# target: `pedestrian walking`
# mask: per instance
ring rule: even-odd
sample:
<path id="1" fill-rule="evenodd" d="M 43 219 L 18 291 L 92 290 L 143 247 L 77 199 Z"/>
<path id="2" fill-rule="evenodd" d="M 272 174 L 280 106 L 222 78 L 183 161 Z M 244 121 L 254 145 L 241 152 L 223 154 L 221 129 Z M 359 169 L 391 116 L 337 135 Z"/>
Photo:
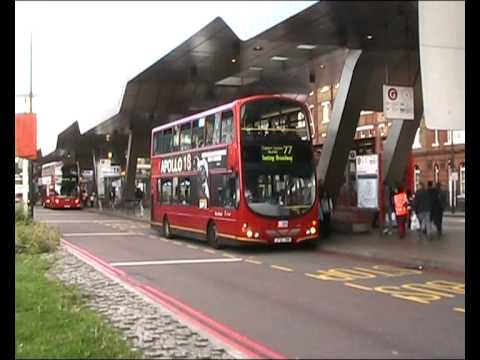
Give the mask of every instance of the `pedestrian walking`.
<path id="1" fill-rule="evenodd" d="M 140 216 L 142 217 L 144 216 L 143 199 L 144 194 L 142 190 L 139 185 L 139 187 L 137 187 L 135 194 L 136 200 L 137 200 L 140 212 Z"/>
<path id="2" fill-rule="evenodd" d="M 393 235 L 392 234 L 392 230 L 393 222 L 392 213 L 394 208 L 392 202 L 392 191 L 390 186 L 384 181 L 383 183 L 384 187 L 384 202 L 385 220 L 383 228 L 383 234 Z"/>
<path id="3" fill-rule="evenodd" d="M 431 219 L 437 230 L 437 236 L 441 238 L 442 232 L 442 227 L 444 207 L 441 185 L 439 181 L 432 190 L 432 195 L 433 201 L 432 199 Z"/>
<path id="4" fill-rule="evenodd" d="M 326 190 L 322 189 L 320 195 L 320 207 L 319 211 L 320 229 L 320 236 L 323 238 L 327 238 L 330 233 L 330 221 L 331 213 L 333 209 L 333 202 Z"/>
<path id="5" fill-rule="evenodd" d="M 396 189 L 394 197 L 394 203 L 396 219 L 399 227 L 399 233 L 401 238 L 405 237 L 406 231 L 406 225 L 408 214 L 407 205 L 408 207 L 408 200 L 405 191 L 400 187 Z"/>
<path id="6" fill-rule="evenodd" d="M 116 193 L 116 189 L 115 186 L 112 186 L 110 192 L 110 196 L 111 208 L 113 209 L 115 206 Z"/>
<path id="7" fill-rule="evenodd" d="M 424 233 L 428 239 L 430 239 L 431 233 L 431 220 L 430 218 L 432 206 L 432 198 L 431 193 L 427 192 L 423 183 L 420 183 L 419 189 L 417 191 L 415 195 L 414 204 L 414 209 L 420 222 L 421 228 L 420 226 L 419 236 L 422 240 Z"/>

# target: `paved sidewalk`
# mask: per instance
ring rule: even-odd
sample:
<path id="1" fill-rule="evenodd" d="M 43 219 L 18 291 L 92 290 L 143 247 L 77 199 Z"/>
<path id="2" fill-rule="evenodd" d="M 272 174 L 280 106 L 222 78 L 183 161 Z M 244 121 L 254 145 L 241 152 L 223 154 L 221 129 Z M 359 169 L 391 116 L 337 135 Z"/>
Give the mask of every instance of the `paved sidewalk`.
<path id="1" fill-rule="evenodd" d="M 465 217 L 460 215 L 462 213 L 457 213 L 452 216 L 444 215 L 444 233 L 442 238 L 429 241 L 418 239 L 417 233 L 408 231 L 406 238 L 400 239 L 396 229 L 391 236 L 382 235 L 378 229 L 372 229 L 369 233 L 346 234 L 334 233 L 327 239 L 320 239 L 318 247 L 321 251 L 353 256 L 397 262 L 406 266 L 416 267 L 421 265 L 425 268 L 433 268 L 460 273 L 465 273 Z M 107 209 L 85 208 L 86 211 L 92 211 L 148 223 L 150 222 L 150 209 L 145 209 L 143 218 L 121 209 Z"/>
<path id="2" fill-rule="evenodd" d="M 372 229 L 369 233 L 357 234 L 344 234 L 334 233 L 327 239 L 321 239 L 319 248 L 325 251 L 392 261 L 402 263 L 408 266 L 416 267 L 421 265 L 425 268 L 434 268 L 461 273 L 465 273 L 465 219 L 458 217 L 445 217 L 443 224 L 443 234 L 441 238 L 434 236 L 434 240 L 419 240 L 417 232 L 408 231 L 406 237 L 401 239 L 395 229 L 392 235 L 382 235 L 378 229 Z"/>

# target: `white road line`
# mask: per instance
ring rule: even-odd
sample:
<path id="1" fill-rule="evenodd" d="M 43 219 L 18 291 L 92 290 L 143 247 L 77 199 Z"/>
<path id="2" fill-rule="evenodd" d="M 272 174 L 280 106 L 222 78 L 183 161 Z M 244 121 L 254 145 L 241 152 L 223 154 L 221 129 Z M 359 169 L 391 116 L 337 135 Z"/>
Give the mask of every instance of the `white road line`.
<path id="1" fill-rule="evenodd" d="M 221 258 L 216 259 L 201 259 L 179 260 L 174 260 L 154 261 L 150 261 L 128 262 L 118 262 L 110 263 L 111 266 L 132 266 L 153 265 L 162 265 L 185 264 L 209 263 L 241 262 L 243 258 L 227 258 L 229 259 Z"/>
<path id="2" fill-rule="evenodd" d="M 130 232 L 115 232 L 111 233 L 64 233 L 63 236 L 77 237 L 92 236 L 120 236 L 135 235 L 139 235 L 138 233 Z"/>
<path id="3" fill-rule="evenodd" d="M 39 222 L 46 223 L 98 223 L 98 221 L 96 220 L 57 220 L 50 219 L 46 220 L 42 220 Z"/>

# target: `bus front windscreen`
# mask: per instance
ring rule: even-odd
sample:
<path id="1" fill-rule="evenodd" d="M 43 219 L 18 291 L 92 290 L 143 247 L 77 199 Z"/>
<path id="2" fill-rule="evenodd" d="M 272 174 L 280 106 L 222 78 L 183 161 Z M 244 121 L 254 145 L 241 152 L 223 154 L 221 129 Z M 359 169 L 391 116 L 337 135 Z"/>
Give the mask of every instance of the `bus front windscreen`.
<path id="1" fill-rule="evenodd" d="M 244 177 L 244 195 L 249 208 L 256 213 L 269 217 L 286 218 L 297 216 L 305 213 L 310 210 L 314 203 L 316 187 L 315 182 L 315 172 L 312 147 L 308 129 L 308 120 L 303 107 L 296 102 L 283 99 L 264 99 L 248 103 L 242 107 L 241 133 L 242 137 L 242 152 Z"/>

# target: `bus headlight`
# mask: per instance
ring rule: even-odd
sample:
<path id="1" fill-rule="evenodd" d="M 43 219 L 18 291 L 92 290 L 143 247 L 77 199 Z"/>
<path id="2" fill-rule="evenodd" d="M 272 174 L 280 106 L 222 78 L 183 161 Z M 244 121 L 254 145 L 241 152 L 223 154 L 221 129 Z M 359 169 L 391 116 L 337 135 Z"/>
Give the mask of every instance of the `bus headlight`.
<path id="1" fill-rule="evenodd" d="M 246 233 L 248 238 L 251 238 L 253 235 L 253 233 L 251 229 L 248 229 Z"/>
<path id="2" fill-rule="evenodd" d="M 259 233 L 257 232 L 254 233 L 254 238 L 258 239 L 259 237 Z"/>
<path id="3" fill-rule="evenodd" d="M 79 199 L 75 199 L 75 204 L 79 204 Z"/>
<path id="4" fill-rule="evenodd" d="M 55 203 L 58 204 L 59 204 L 59 200 L 57 199 L 55 199 Z"/>
<path id="5" fill-rule="evenodd" d="M 312 235 L 316 233 L 316 227 L 313 227 L 313 226 L 308 230 L 310 230 L 310 234 L 312 234 Z"/>

